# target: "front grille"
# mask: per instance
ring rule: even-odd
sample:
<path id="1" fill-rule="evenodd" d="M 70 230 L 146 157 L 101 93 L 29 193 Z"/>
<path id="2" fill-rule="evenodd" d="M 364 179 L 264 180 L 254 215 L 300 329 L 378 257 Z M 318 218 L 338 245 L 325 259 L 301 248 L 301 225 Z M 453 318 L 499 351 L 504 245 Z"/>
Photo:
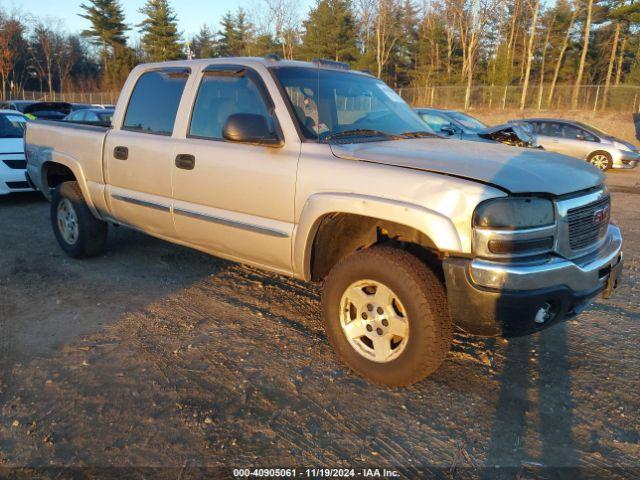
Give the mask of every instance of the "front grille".
<path id="1" fill-rule="evenodd" d="M 4 162 L 9 168 L 14 169 L 26 169 L 27 164 L 25 160 L 3 160 L 3 164 Z"/>
<path id="2" fill-rule="evenodd" d="M 606 196 L 598 201 L 579 207 L 568 210 L 568 217 L 570 246 L 572 250 L 581 250 L 594 244 L 606 234 L 610 217 L 610 197 Z"/>

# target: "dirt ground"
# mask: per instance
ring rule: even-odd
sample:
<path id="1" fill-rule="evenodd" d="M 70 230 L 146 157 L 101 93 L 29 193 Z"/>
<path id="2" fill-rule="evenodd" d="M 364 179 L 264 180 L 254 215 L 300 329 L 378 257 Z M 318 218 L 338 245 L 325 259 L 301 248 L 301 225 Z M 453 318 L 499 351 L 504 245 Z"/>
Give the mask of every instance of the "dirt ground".
<path id="1" fill-rule="evenodd" d="M 0 198 L 0 478 L 106 478 L 227 478 L 234 467 L 401 467 L 403 478 L 591 478 L 640 476 L 640 281 L 640 170 L 608 174 L 613 193 L 613 219 L 622 226 L 626 241 L 626 273 L 612 300 L 599 299 L 576 319 L 533 336 L 508 340 L 478 338 L 458 333 L 448 359 L 436 374 L 411 388 L 391 390 L 370 385 L 345 369 L 332 353 L 321 326 L 318 287 L 221 260 L 120 228 L 111 228 L 108 254 L 82 262 L 67 258 L 57 246 L 49 224 L 48 205 L 37 193 Z"/>

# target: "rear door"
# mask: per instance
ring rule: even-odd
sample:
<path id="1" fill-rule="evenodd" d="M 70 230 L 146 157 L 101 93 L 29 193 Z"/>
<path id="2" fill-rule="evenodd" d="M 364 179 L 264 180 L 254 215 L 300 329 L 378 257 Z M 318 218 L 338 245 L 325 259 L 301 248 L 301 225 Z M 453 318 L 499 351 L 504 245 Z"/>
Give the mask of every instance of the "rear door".
<path id="1" fill-rule="evenodd" d="M 107 135 L 104 149 L 108 200 L 115 219 L 161 237 L 174 237 L 175 233 L 171 213 L 172 192 L 171 177 L 174 162 L 172 137 L 175 121 L 190 70 L 183 68 L 166 68 L 144 72 L 140 75 L 133 89 L 121 124 Z"/>
<path id="2" fill-rule="evenodd" d="M 284 146 L 277 148 L 231 142 L 222 137 L 222 128 L 230 115 L 240 113 L 258 114 L 266 117 L 273 130 L 283 136 L 275 114 L 273 101 L 264 82 L 257 72 L 247 66 L 216 64 L 204 69 L 195 93 L 195 98 L 189 119 L 185 119 L 185 138 L 176 139 L 175 162 L 172 167 L 174 192 L 174 219 L 178 237 L 192 245 L 212 253 L 286 272 L 291 272 L 291 236 L 293 231 L 295 182 L 300 148 L 299 139 L 285 138 Z"/>
<path id="3" fill-rule="evenodd" d="M 560 122 L 550 121 L 535 121 L 534 124 L 534 128 L 536 132 L 538 144 L 548 151 L 560 153 L 565 153 L 566 150 L 563 138 L 562 125 Z"/>

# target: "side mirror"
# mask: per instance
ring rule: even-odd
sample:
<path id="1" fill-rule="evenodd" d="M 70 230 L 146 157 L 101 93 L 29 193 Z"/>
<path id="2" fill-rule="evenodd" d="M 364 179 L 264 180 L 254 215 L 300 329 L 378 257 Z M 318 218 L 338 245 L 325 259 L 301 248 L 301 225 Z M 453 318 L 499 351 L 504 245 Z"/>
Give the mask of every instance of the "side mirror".
<path id="1" fill-rule="evenodd" d="M 578 140 L 582 141 L 586 140 L 585 139 L 584 135 L 580 134 L 577 134 L 575 138 Z"/>
<path id="2" fill-rule="evenodd" d="M 444 126 L 440 128 L 440 132 L 444 133 L 447 135 L 452 136 L 456 134 L 456 131 L 454 127 L 452 126 Z"/>
<path id="3" fill-rule="evenodd" d="M 278 147 L 282 146 L 282 141 L 275 133 L 271 132 L 266 117 L 257 114 L 241 113 L 237 113 L 229 116 L 223 127 L 222 134 L 224 139 L 234 142 L 260 145 L 274 147 Z"/>

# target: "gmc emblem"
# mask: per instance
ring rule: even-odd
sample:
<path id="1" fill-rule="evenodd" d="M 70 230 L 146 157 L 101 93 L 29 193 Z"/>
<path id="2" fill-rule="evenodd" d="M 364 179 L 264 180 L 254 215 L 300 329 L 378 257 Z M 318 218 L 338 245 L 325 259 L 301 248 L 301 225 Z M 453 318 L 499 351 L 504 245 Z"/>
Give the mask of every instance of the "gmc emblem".
<path id="1" fill-rule="evenodd" d="M 608 219 L 609 211 L 609 206 L 606 206 L 602 208 L 595 211 L 593 215 L 592 224 L 595 225 L 599 225 L 606 221 Z"/>

